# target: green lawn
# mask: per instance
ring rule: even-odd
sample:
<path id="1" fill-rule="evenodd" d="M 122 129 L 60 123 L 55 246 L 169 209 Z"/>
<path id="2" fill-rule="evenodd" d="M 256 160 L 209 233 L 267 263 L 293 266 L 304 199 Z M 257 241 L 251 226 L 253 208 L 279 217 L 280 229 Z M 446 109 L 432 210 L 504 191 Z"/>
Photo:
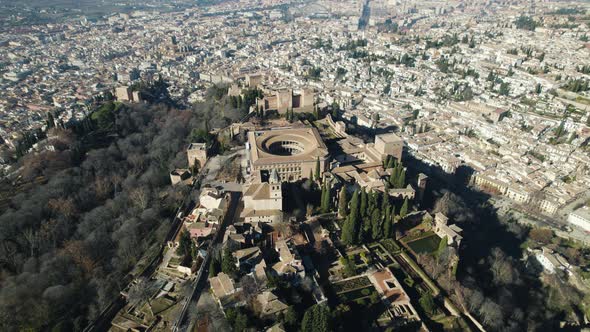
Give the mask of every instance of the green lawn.
<path id="1" fill-rule="evenodd" d="M 371 285 L 360 289 L 356 289 L 351 291 L 339 293 L 338 295 L 338 299 L 343 303 L 344 303 L 361 299 L 368 297 L 374 292 L 376 292 L 373 286 Z"/>
<path id="2" fill-rule="evenodd" d="M 437 250 L 438 247 L 441 240 L 441 238 L 434 234 L 429 236 L 416 240 L 406 243 L 416 254 L 425 253 L 431 253 Z"/>

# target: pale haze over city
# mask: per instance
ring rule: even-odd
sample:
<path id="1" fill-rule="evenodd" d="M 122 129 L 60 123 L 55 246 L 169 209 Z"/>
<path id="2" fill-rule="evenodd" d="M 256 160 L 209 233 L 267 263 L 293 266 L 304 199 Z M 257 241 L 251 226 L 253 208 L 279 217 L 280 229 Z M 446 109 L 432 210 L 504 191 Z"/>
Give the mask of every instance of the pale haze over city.
<path id="1" fill-rule="evenodd" d="M 171 332 L 261 331 L 266 332 L 389 331 L 590 331 L 590 1 L 515 0 L 0 0 L 0 331 Z"/>

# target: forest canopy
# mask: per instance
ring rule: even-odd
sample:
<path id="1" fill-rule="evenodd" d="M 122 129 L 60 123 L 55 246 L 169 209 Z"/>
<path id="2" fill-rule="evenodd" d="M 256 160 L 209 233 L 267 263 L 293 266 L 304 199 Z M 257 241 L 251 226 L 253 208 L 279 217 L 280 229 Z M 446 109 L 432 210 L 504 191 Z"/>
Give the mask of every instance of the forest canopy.
<path id="1" fill-rule="evenodd" d="M 173 189 L 169 184 L 168 172 L 173 168 L 186 167 L 185 151 L 192 129 L 205 129 L 205 123 L 215 126 L 225 125 L 229 120 L 221 117 L 213 102 L 206 101 L 186 110 L 173 109 L 163 105 L 144 104 L 131 106 L 109 102 L 99 105 L 83 126 L 70 129 L 53 129 L 51 134 L 59 143 L 54 151 L 47 151 L 25 156 L 23 171 L 32 176 L 45 176 L 48 182 L 21 193 L 13 198 L 9 208 L 0 215 L 0 331 L 53 329 L 64 330 L 81 330 L 107 306 L 127 283 L 131 270 L 141 268 L 141 256 L 158 248 L 170 226 L 169 220 L 189 188 L 180 186 Z"/>

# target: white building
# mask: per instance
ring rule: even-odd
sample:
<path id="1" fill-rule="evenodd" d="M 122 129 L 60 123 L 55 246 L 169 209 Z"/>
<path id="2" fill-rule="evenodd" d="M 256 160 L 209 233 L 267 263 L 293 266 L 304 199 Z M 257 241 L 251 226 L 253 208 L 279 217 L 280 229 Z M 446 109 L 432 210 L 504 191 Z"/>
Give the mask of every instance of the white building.
<path id="1" fill-rule="evenodd" d="M 243 195 L 244 209 L 239 217 L 244 218 L 245 222 L 267 222 L 271 223 L 276 222 L 281 222 L 283 218 L 282 208 L 283 202 L 281 182 L 276 169 L 272 169 L 268 182 L 254 183 L 245 186 Z M 257 178 L 254 182 L 258 182 Z"/>
<path id="2" fill-rule="evenodd" d="M 200 195 L 199 200 L 200 206 L 204 208 L 209 212 L 214 211 L 212 210 L 218 209 L 224 211 L 227 205 L 227 201 L 226 197 L 223 192 L 215 188 L 203 188 Z"/>
<path id="3" fill-rule="evenodd" d="M 564 257 L 560 255 L 545 247 L 542 247 L 541 250 L 534 250 L 535 258 L 543 268 L 546 273 L 553 274 L 558 269 L 566 271 L 570 269 L 570 265 Z"/>
<path id="4" fill-rule="evenodd" d="M 587 205 L 583 207 L 570 213 L 568 217 L 568 222 L 581 228 L 588 232 L 590 232 L 590 209 Z"/>

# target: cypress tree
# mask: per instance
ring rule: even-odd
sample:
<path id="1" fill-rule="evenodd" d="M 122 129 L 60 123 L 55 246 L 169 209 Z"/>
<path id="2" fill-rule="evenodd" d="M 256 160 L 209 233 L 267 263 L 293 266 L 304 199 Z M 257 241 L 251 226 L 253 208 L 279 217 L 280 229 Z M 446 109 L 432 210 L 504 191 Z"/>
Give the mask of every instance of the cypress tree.
<path id="1" fill-rule="evenodd" d="M 356 241 L 355 229 L 355 225 L 352 214 L 351 216 L 350 214 L 343 225 L 341 238 L 343 243 L 347 245 L 353 245 Z"/>
<path id="2" fill-rule="evenodd" d="M 389 203 L 386 203 L 382 204 L 381 212 L 383 215 L 383 220 L 385 221 L 389 219 L 390 219 L 390 210 Z M 384 200 L 384 202 L 389 202 L 386 200 Z"/>
<path id="3" fill-rule="evenodd" d="M 327 332 L 331 331 L 330 312 L 328 308 L 325 305 L 317 304 L 307 309 L 302 320 L 301 327 L 301 332 Z"/>
<path id="4" fill-rule="evenodd" d="M 359 212 L 359 194 L 358 190 L 355 190 L 351 199 L 350 204 L 350 215 L 352 215 L 356 217 L 358 220 Z"/>
<path id="5" fill-rule="evenodd" d="M 301 325 L 301 331 L 304 332 L 313 332 L 314 324 L 313 319 L 313 315 L 312 311 L 315 307 L 310 307 L 305 313 L 302 320 Z"/>
<path id="6" fill-rule="evenodd" d="M 315 179 L 316 181 L 320 181 L 320 162 L 319 157 L 316 158 L 315 175 Z"/>
<path id="7" fill-rule="evenodd" d="M 209 277 L 214 277 L 218 274 L 221 269 L 221 265 L 218 258 L 216 257 L 212 257 L 210 261 L 209 270 Z"/>
<path id="8" fill-rule="evenodd" d="M 393 168 L 390 175 L 389 180 L 390 185 L 394 188 L 397 188 L 398 179 L 400 175 L 400 168 L 401 164 L 399 163 L 397 163 Z"/>
<path id="9" fill-rule="evenodd" d="M 323 212 L 325 204 L 325 186 L 323 185 L 321 186 L 320 203 L 320 210 L 323 214 Z"/>
<path id="10" fill-rule="evenodd" d="M 53 114 L 51 112 L 47 112 L 47 128 L 54 128 L 55 126 L 55 120 Z"/>
<path id="11" fill-rule="evenodd" d="M 389 210 L 390 205 L 389 196 L 387 192 L 387 191 L 381 194 L 381 209 L 382 213 L 385 213 L 386 210 Z"/>
<path id="12" fill-rule="evenodd" d="M 179 245 L 177 249 L 176 250 L 176 254 L 180 256 L 185 256 L 190 254 L 193 243 L 188 232 L 184 231 L 186 232 L 182 232 L 182 233 L 179 240 Z"/>
<path id="13" fill-rule="evenodd" d="M 329 211 L 330 207 L 330 191 L 327 185 L 323 185 L 322 188 L 321 207 L 321 211 L 322 213 L 326 213 Z"/>
<path id="14" fill-rule="evenodd" d="M 404 169 L 403 165 L 400 162 L 398 165 L 397 163 L 395 170 L 396 168 L 396 176 L 395 174 L 396 182 L 396 187 L 398 186 L 399 182 L 399 180 Z"/>
<path id="15" fill-rule="evenodd" d="M 347 187 L 343 186 L 340 191 L 339 195 L 338 212 L 338 213 L 341 218 L 345 218 L 347 215 L 347 206 L 348 202 L 347 201 L 346 188 Z"/>
<path id="16" fill-rule="evenodd" d="M 317 306 L 316 317 L 317 317 L 315 327 L 315 331 L 320 332 L 329 332 L 332 330 L 331 327 L 330 317 L 331 318 L 330 312 L 327 306 L 323 305 L 315 305 Z"/>
<path id="17" fill-rule="evenodd" d="M 225 249 L 223 253 L 223 255 L 221 265 L 221 269 L 225 274 L 232 275 L 237 271 L 236 263 L 236 259 L 235 258 L 232 254 L 230 250 L 226 249 Z"/>
<path id="18" fill-rule="evenodd" d="M 375 241 L 382 238 L 382 217 L 380 211 L 381 210 L 375 209 L 372 213 L 371 220 L 371 224 L 372 230 L 371 234 L 372 236 L 372 240 Z"/>
<path id="19" fill-rule="evenodd" d="M 364 188 L 363 188 L 361 192 L 360 209 L 360 215 L 364 217 L 367 215 L 368 199 L 367 194 Z"/>
<path id="20" fill-rule="evenodd" d="M 400 210 L 400 217 L 404 218 L 407 215 L 408 211 L 408 199 L 406 198 L 405 197 L 404 202 Z"/>
<path id="21" fill-rule="evenodd" d="M 392 234 L 393 228 L 393 224 L 392 219 L 390 216 L 389 212 L 386 212 L 386 216 L 384 220 L 383 231 L 383 238 L 390 238 Z"/>
<path id="22" fill-rule="evenodd" d="M 393 168 L 395 165 L 395 158 L 391 156 L 387 156 L 389 157 L 388 162 L 386 168 Z"/>
<path id="23" fill-rule="evenodd" d="M 359 240 L 360 222 L 359 192 L 356 189 L 352 197 L 350 204 L 350 211 L 349 218 L 351 230 L 350 238 L 352 242 L 347 242 L 350 244 L 354 244 Z"/>
<path id="24" fill-rule="evenodd" d="M 367 215 L 371 215 L 374 210 L 378 207 L 379 200 L 378 193 L 375 191 L 371 191 L 368 195 L 368 206 Z"/>
<path id="25" fill-rule="evenodd" d="M 317 104 L 314 110 L 313 115 L 315 119 L 315 120 L 319 120 L 320 116 L 319 115 L 318 105 L 317 107 Z"/>
<path id="26" fill-rule="evenodd" d="M 367 218 L 362 220 L 362 225 L 361 230 L 359 233 L 359 243 L 362 244 L 369 242 L 371 237 L 371 231 L 372 227 L 371 226 L 371 222 L 369 218 Z"/>
<path id="27" fill-rule="evenodd" d="M 398 179 L 397 180 L 397 188 L 404 188 L 405 186 L 405 182 L 406 170 L 404 169 L 403 168 Z"/>

